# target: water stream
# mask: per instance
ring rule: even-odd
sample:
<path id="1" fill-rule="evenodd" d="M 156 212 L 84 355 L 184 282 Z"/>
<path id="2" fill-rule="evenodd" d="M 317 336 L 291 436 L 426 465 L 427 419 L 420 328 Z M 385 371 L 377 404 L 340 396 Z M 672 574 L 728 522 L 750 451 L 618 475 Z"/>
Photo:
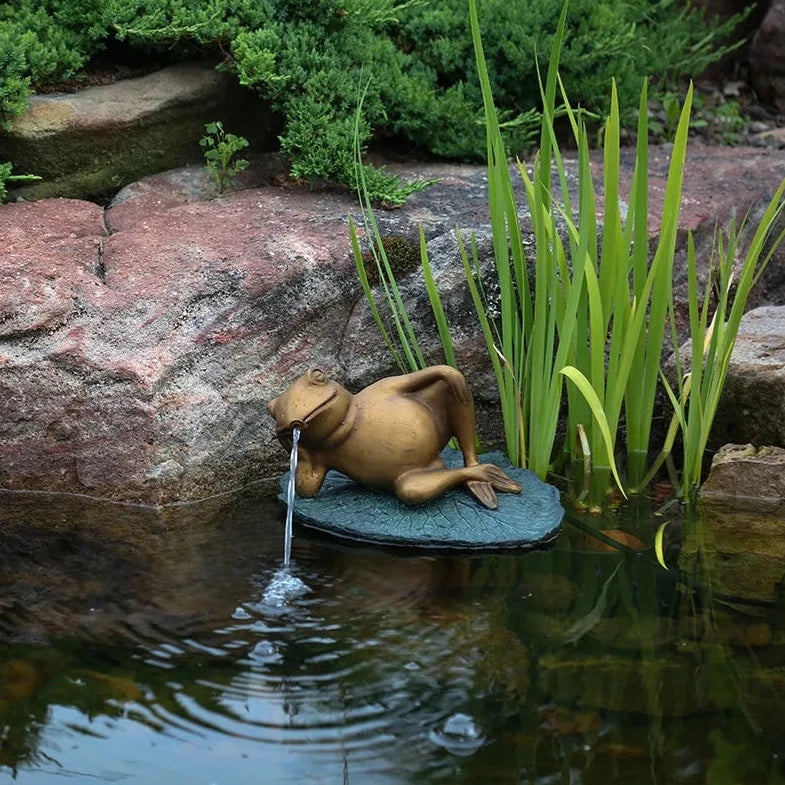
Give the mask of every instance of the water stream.
<path id="1" fill-rule="evenodd" d="M 293 512 L 295 492 L 296 476 L 298 452 L 298 445 L 300 434 L 300 427 L 294 427 L 292 434 L 292 446 L 290 456 L 290 475 L 287 490 L 287 505 L 285 525 L 284 556 L 284 568 L 290 567 L 293 523 Z"/>

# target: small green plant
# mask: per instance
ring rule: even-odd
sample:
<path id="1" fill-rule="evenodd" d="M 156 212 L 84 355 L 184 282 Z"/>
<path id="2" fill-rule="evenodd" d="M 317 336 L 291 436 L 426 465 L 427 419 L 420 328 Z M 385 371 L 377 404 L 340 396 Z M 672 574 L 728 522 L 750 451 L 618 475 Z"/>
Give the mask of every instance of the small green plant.
<path id="1" fill-rule="evenodd" d="M 226 188 L 231 185 L 235 176 L 249 166 L 248 160 L 233 158 L 237 153 L 249 145 L 248 140 L 241 136 L 225 132 L 220 121 L 215 121 L 205 125 L 205 135 L 198 141 L 203 150 L 207 168 L 211 175 L 219 195 L 223 193 Z"/>
<path id="2" fill-rule="evenodd" d="M 681 115 L 682 101 L 680 94 L 672 91 L 665 91 L 658 101 L 654 101 L 649 105 L 648 130 L 655 140 L 660 139 L 669 142 L 673 142 Z M 706 127 L 709 123 L 700 116 L 696 116 L 696 110 L 700 109 L 706 102 L 699 96 L 693 96 L 691 115 L 689 122 L 689 130 L 694 131 Z M 642 112 L 645 107 L 641 107 Z"/>
<path id="3" fill-rule="evenodd" d="M 734 100 L 728 100 L 718 105 L 713 109 L 712 116 L 713 125 L 718 129 L 719 136 L 724 144 L 733 145 L 738 144 L 741 138 L 741 134 L 747 126 L 748 121 L 741 113 L 741 108 L 739 102 Z"/>
<path id="4" fill-rule="evenodd" d="M 12 174 L 13 167 L 11 163 L 8 162 L 4 163 L 0 163 L 0 205 L 7 199 L 7 183 L 13 183 L 30 182 L 42 179 L 35 175 L 30 174 L 20 175 L 16 175 Z"/>
<path id="5" fill-rule="evenodd" d="M 693 96 L 693 103 L 689 125 L 690 135 L 699 136 L 710 142 L 734 145 L 740 142 L 742 133 L 748 124 L 748 118 L 742 115 L 741 107 L 738 101 L 715 97 L 709 98 L 698 93 Z M 679 92 L 665 91 L 658 100 L 651 101 L 648 108 L 649 122 L 648 127 L 652 140 L 672 142 L 675 136 L 681 110 L 681 100 Z"/>

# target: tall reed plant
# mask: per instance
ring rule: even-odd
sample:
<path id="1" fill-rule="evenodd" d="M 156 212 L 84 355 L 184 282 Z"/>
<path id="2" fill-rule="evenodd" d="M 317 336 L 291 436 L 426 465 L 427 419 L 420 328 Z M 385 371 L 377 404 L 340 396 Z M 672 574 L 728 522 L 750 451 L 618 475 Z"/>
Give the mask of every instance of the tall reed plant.
<path id="1" fill-rule="evenodd" d="M 546 81 L 541 90 L 544 106 L 540 145 L 531 176 L 519 165 L 526 189 L 536 241 L 533 287 L 529 283 L 529 264 L 524 253 L 517 205 L 484 57 L 475 0 L 470 0 L 470 21 L 483 100 L 486 126 L 489 203 L 495 265 L 500 295 L 500 317 L 497 323 L 491 321 L 478 276 L 479 263 L 474 242 L 469 247 L 459 235 L 459 246 L 468 283 L 489 352 L 499 390 L 508 458 L 517 465 L 526 466 L 543 478 L 550 467 L 563 393 L 562 368 L 570 362 L 574 349 L 577 314 L 583 288 L 584 256 L 580 256 L 570 270 L 561 234 L 559 212 L 553 208 L 551 196 L 551 168 L 555 139 L 551 120 L 554 112 L 559 58 L 566 25 L 566 4 L 561 14 L 554 39 Z"/>
<path id="2" fill-rule="evenodd" d="M 357 274 L 374 320 L 401 374 L 425 368 L 426 363 L 419 341 L 415 333 L 395 277 L 374 212 L 366 176 L 368 169 L 363 163 L 362 156 L 361 134 L 363 104 L 369 85 L 369 80 L 362 88 L 358 96 L 354 127 L 353 150 L 357 183 L 357 191 L 362 217 L 362 226 L 369 250 L 392 324 L 392 331 L 388 329 L 375 300 L 369 279 L 357 229 L 353 219 L 349 218 L 350 237 Z M 449 328 L 426 251 L 424 231 L 420 228 L 421 262 L 429 298 L 433 309 L 440 338 L 443 345 L 447 363 L 457 367 Z M 422 182 L 428 186 L 436 181 L 432 180 Z"/>
<path id="3" fill-rule="evenodd" d="M 559 21 L 545 83 L 541 87 L 543 114 L 539 154 L 535 157 L 531 176 L 519 162 L 518 169 L 524 183 L 535 241 L 534 286 L 529 285 L 515 200 L 480 41 L 475 0 L 470 0 L 470 14 L 480 82 L 483 91 L 488 142 L 489 198 L 495 257 L 501 296 L 501 318 L 497 333 L 485 314 L 462 243 L 462 258 L 499 384 L 508 453 L 513 460 L 544 476 L 550 466 L 562 399 L 562 378 L 568 378 L 568 433 L 585 430 L 593 464 L 592 505 L 600 505 L 611 473 L 621 487 L 614 459 L 622 407 L 634 424 L 627 441 L 630 453 L 645 453 L 650 431 L 671 283 L 692 92 L 688 92 L 681 114 L 673 149 L 657 247 L 649 265 L 647 94 L 645 84 L 641 93 L 636 160 L 629 206 L 623 218 L 620 207 L 620 119 L 614 83 L 603 143 L 603 210 L 596 197 L 589 153 L 588 133 L 582 115 L 572 108 L 558 77 L 559 53 L 565 30 L 566 6 Z M 574 200 L 553 123 L 557 86 L 578 148 L 577 206 Z M 552 172 L 556 171 L 561 203 L 552 196 Z"/>
<path id="4" fill-rule="evenodd" d="M 645 82 L 641 91 L 635 168 L 625 217 L 620 210 L 620 179 L 619 108 L 614 84 L 612 88 L 610 112 L 605 125 L 603 148 L 603 197 L 601 226 L 597 218 L 600 206 L 595 196 L 586 128 L 569 108 L 568 113 L 578 149 L 578 209 L 573 211 L 561 158 L 557 158 L 572 261 L 583 258 L 584 292 L 580 299 L 572 364 L 562 370 L 576 389 L 569 389 L 568 426 L 572 434 L 581 426 L 586 430 L 593 463 L 590 506 L 600 507 L 611 471 L 622 414 L 626 418 L 627 478 L 633 485 L 644 473 L 654 410 L 668 305 L 672 298 L 672 278 L 692 96 L 691 86 L 685 97 L 672 150 L 657 243 L 649 263 L 649 247 L 647 90 Z"/>
<path id="5" fill-rule="evenodd" d="M 651 477 L 647 462 L 668 314 L 673 312 L 672 280 L 692 98 L 691 86 L 682 106 L 673 143 L 657 242 L 650 248 L 647 83 L 641 89 L 635 165 L 626 211 L 621 208 L 620 114 L 615 83 L 611 85 L 610 109 L 603 133 L 602 200 L 596 196 L 585 116 L 571 106 L 558 74 L 560 52 L 565 33 L 566 4 L 558 22 L 544 83 L 539 82 L 543 108 L 539 148 L 530 171 L 519 162 L 517 168 L 524 186 L 536 249 L 533 260 L 526 257 L 510 169 L 494 102 L 480 36 L 476 0 L 469 0 L 470 22 L 483 101 L 486 130 L 489 204 L 495 273 L 499 294 L 498 310 L 485 296 L 477 244 L 458 233 L 458 248 L 499 391 L 507 453 L 511 461 L 544 477 L 551 467 L 567 378 L 567 455 L 591 455 L 590 507 L 601 507 L 611 476 L 625 493 L 615 462 L 622 423 L 626 424 L 627 486 L 636 490 Z M 735 228 L 719 248 L 718 283 L 722 296 L 712 331 L 707 328 L 706 304 L 699 310 L 693 244 L 690 253 L 690 293 L 693 346 L 707 346 L 701 367 L 688 376 L 680 370 L 676 391 L 668 390 L 677 412 L 661 456 L 667 455 L 681 426 L 685 448 L 685 481 L 690 487 L 701 478 L 699 467 L 748 292 L 774 251 L 767 244 L 782 203 L 782 187 L 761 220 L 740 273 L 735 297 L 731 303 L 732 262 L 740 240 Z M 368 196 L 361 193 L 365 225 L 402 353 L 397 350 L 374 303 L 353 224 L 351 230 L 358 273 L 375 318 L 394 355 L 413 369 L 423 361 L 385 254 Z M 554 127 L 557 92 L 577 148 L 577 188 L 573 190 Z M 425 241 L 421 231 L 421 259 L 429 297 L 447 357 L 455 364 L 449 330 L 432 276 Z M 689 399 L 690 385 L 700 393 Z"/>
<path id="6" fill-rule="evenodd" d="M 718 230 L 702 298 L 699 291 L 695 246 L 691 234 L 688 240 L 688 289 L 691 347 L 688 372 L 679 349 L 673 307 L 670 312 L 676 373 L 676 392 L 663 374 L 663 383 L 673 406 L 683 437 L 682 495 L 688 499 L 694 498 L 701 481 L 704 458 L 709 437 L 727 375 L 742 316 L 752 287 L 760 277 L 785 237 L 785 227 L 775 234 L 777 223 L 785 206 L 785 179 L 768 205 L 743 256 L 740 252 L 740 243 L 745 227 L 746 219 L 737 227 L 734 218 L 726 234 Z M 716 293 L 716 306 L 709 322 L 709 309 L 712 292 Z"/>

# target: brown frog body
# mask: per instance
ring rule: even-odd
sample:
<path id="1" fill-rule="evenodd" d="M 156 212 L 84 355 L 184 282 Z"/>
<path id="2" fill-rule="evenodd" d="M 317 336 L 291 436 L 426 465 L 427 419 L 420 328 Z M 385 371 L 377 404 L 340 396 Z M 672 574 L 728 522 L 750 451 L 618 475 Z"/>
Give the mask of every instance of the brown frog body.
<path id="1" fill-rule="evenodd" d="M 474 409 L 470 390 L 464 376 L 451 366 L 434 366 L 413 373 L 382 379 L 354 395 L 316 368 L 302 375 L 282 394 L 269 402 L 268 409 L 276 421 L 278 438 L 289 449 L 294 426 L 301 428 L 295 486 L 299 496 L 312 497 L 318 492 L 329 469 L 337 469 L 363 485 L 393 492 L 404 502 L 411 504 L 426 502 L 459 485 L 464 485 L 481 503 L 490 508 L 498 506 L 494 490 L 518 493 L 521 487 L 495 465 L 479 463 L 474 443 Z M 452 436 L 456 436 L 464 458 L 464 467 L 451 469 L 445 466 L 439 454 Z"/>

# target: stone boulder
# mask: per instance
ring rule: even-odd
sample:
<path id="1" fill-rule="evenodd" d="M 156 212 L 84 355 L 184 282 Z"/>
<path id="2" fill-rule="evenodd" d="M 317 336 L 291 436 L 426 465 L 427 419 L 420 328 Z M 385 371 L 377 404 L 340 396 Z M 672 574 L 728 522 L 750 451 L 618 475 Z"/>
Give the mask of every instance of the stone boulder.
<path id="1" fill-rule="evenodd" d="M 354 389 L 397 370 L 370 316 L 358 284 L 348 236 L 347 215 L 356 212 L 356 198 L 342 190 L 308 190 L 287 181 L 284 170 L 269 164 L 244 172 L 243 188 L 215 199 L 203 169 L 192 168 L 150 177 L 123 190 L 107 210 L 88 202 L 62 199 L 0 206 L 0 424 L 0 488 L 59 491 L 152 504 L 201 499 L 274 476 L 285 466 L 287 456 L 277 443 L 264 405 L 307 367 L 318 365 Z M 381 232 L 416 245 L 419 225 L 425 231 L 435 275 L 456 340 L 459 363 L 471 381 L 487 446 L 498 442 L 501 430 L 490 366 L 463 277 L 454 234 L 456 226 L 476 235 L 482 270 L 493 270 L 483 166 L 445 164 L 391 165 L 400 174 L 440 180 L 439 184 L 415 196 L 400 210 L 377 212 Z M 683 224 L 696 229 L 761 202 L 785 174 L 785 154 L 698 149 L 697 183 L 687 165 Z M 438 342 L 419 271 L 402 278 L 402 288 L 428 361 L 440 361 Z M 667 166 L 667 148 L 652 150 L 653 231 L 657 227 L 656 194 Z M 785 292 L 772 288 L 767 295 L 785 304 Z M 524 242 L 531 248 L 531 236 L 524 216 Z"/>
<path id="2" fill-rule="evenodd" d="M 0 131 L 0 144 L 4 160 L 12 160 L 16 173 L 36 174 L 43 179 L 14 189 L 12 196 L 36 199 L 52 196 L 83 198 L 105 197 L 114 193 L 122 186 L 153 173 L 200 161 L 202 153 L 198 143 L 208 122 L 222 120 L 227 130 L 245 135 L 260 149 L 272 149 L 281 123 L 260 101 L 257 95 L 239 86 L 229 74 L 218 72 L 211 63 L 193 62 L 174 65 L 144 76 L 86 88 L 76 93 L 53 93 L 33 96 L 27 111 L 14 119 L 8 131 Z"/>
<path id="3" fill-rule="evenodd" d="M 760 99 L 774 106 L 779 112 L 785 112 L 785 0 L 771 0 L 764 18 L 752 40 L 749 57 L 751 81 Z"/>
<path id="4" fill-rule="evenodd" d="M 785 449 L 779 447 L 727 444 L 714 455 L 710 474 L 700 491 L 700 498 L 706 502 L 716 502 L 726 506 L 758 510 L 775 514 L 785 514 Z"/>
<path id="5" fill-rule="evenodd" d="M 749 442 L 757 446 L 771 445 L 785 447 L 785 305 L 757 308 L 745 314 L 741 322 L 711 440 L 718 445 L 727 442 L 744 443 Z"/>

